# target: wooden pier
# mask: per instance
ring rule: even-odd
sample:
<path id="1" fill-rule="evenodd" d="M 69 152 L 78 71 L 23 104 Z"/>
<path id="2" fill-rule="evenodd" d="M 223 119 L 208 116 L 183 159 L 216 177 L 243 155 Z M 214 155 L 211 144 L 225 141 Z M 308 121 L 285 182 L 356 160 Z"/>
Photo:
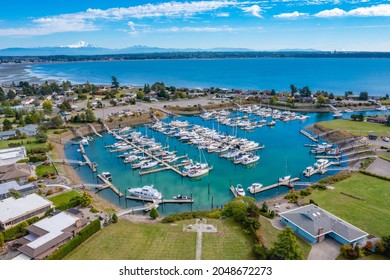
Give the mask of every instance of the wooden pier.
<path id="1" fill-rule="evenodd" d="M 268 186 L 262 187 L 254 191 L 251 189 L 249 189 L 249 191 L 251 194 L 255 194 L 268 190 L 281 186 L 286 186 L 292 188 L 293 188 L 293 184 L 292 183 L 300 180 L 301 179 L 297 177 L 286 181 L 280 182 L 273 184 L 272 184 Z"/>
<path id="2" fill-rule="evenodd" d="M 310 139 L 315 142 L 318 142 L 318 139 L 311 135 L 311 134 L 304 130 L 300 130 L 300 133 L 304 135 Z"/>
<path id="3" fill-rule="evenodd" d="M 90 168 L 92 171 L 93 172 L 97 172 L 96 166 L 92 163 L 88 157 L 85 152 L 84 146 L 81 143 L 79 144 L 82 156 L 84 158 L 85 164 L 87 164 Z"/>
<path id="4" fill-rule="evenodd" d="M 116 186 L 113 185 L 110 181 L 105 178 L 100 174 L 97 175 L 97 176 L 100 180 L 104 182 L 104 183 L 100 188 L 100 190 L 107 189 L 105 188 L 109 188 L 113 191 L 120 197 L 124 196 L 123 195 Z"/>
<path id="5" fill-rule="evenodd" d="M 91 128 L 95 135 L 101 138 L 102 138 L 102 135 L 98 133 L 96 129 L 92 124 L 88 124 L 90 128 Z"/>
<path id="6" fill-rule="evenodd" d="M 236 199 L 238 196 L 239 196 L 237 192 L 234 187 L 234 186 L 231 185 L 230 188 L 230 190 L 233 194 Z"/>

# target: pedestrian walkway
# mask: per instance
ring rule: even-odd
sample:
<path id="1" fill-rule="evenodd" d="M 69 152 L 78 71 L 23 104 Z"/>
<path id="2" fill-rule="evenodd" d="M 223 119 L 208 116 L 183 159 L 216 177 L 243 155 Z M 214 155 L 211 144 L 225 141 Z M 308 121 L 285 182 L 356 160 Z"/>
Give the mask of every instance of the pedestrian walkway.
<path id="1" fill-rule="evenodd" d="M 193 226 L 192 224 L 187 226 L 183 229 L 183 231 L 190 232 L 197 232 L 196 251 L 196 260 L 201 260 L 202 250 L 202 235 L 204 232 L 209 233 L 216 233 L 218 229 L 214 226 L 206 223 L 208 221 L 204 219 L 196 219 L 196 222 Z"/>

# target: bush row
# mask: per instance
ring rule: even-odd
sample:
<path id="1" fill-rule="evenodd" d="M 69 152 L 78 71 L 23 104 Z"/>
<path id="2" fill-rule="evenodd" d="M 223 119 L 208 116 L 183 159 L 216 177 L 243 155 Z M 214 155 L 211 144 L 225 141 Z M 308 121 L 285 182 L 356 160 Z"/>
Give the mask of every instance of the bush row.
<path id="1" fill-rule="evenodd" d="M 7 242 L 21 237 L 27 234 L 27 232 L 26 227 L 40 220 L 40 218 L 38 217 L 34 217 L 32 218 L 27 220 L 15 226 L 5 230 L 2 232 L 4 237 L 4 241 Z"/>
<path id="2" fill-rule="evenodd" d="M 93 221 L 83 229 L 79 232 L 80 233 L 64 245 L 62 246 L 52 254 L 45 259 L 52 260 L 60 260 L 62 259 L 68 254 L 91 236 L 97 232 L 101 229 L 101 225 L 99 220 L 94 220 L 96 221 Z"/>
<path id="3" fill-rule="evenodd" d="M 365 170 L 360 170 L 359 172 L 366 175 L 378 178 L 378 179 L 382 179 L 385 180 L 390 181 L 390 178 L 385 176 L 380 175 L 369 172 Z"/>
<path id="4" fill-rule="evenodd" d="M 321 184 L 334 184 L 338 182 L 342 181 L 351 177 L 352 175 L 351 173 L 343 172 L 341 173 L 321 179 L 319 182 Z"/>
<path id="5" fill-rule="evenodd" d="M 163 218 L 161 223 L 171 223 L 177 221 L 194 219 L 199 218 L 213 218 L 217 219 L 221 217 L 221 210 L 213 210 L 209 211 L 199 211 L 187 212 L 172 214 Z"/>

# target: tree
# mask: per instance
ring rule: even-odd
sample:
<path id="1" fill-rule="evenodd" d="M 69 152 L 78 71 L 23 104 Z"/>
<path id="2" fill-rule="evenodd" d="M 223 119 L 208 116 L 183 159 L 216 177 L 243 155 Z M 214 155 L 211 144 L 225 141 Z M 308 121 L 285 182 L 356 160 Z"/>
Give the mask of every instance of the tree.
<path id="1" fill-rule="evenodd" d="M 118 221 L 118 217 L 116 213 L 115 212 L 112 216 L 112 221 L 113 223 L 117 223 Z"/>
<path id="2" fill-rule="evenodd" d="M 255 201 L 254 198 L 245 196 L 240 196 L 227 203 L 224 205 L 223 214 L 224 215 L 228 217 L 233 217 L 236 221 L 241 223 L 252 222 L 254 221 L 251 221 L 247 220 L 247 217 L 258 217 L 260 210 L 257 206 Z"/>
<path id="3" fill-rule="evenodd" d="M 2 88 L 0 86 L 0 102 L 2 102 L 6 100 L 6 97 Z"/>
<path id="4" fill-rule="evenodd" d="M 150 85 L 148 84 L 144 84 L 144 88 L 143 91 L 145 94 L 149 94 L 151 91 Z"/>
<path id="5" fill-rule="evenodd" d="M 53 105 L 51 101 L 49 100 L 44 100 L 42 104 L 43 109 L 46 114 L 51 114 L 53 111 Z"/>
<path id="6" fill-rule="evenodd" d="M 390 126 L 390 114 L 387 118 L 387 125 Z"/>
<path id="7" fill-rule="evenodd" d="M 296 93 L 297 93 L 298 90 L 296 86 L 292 84 L 290 86 L 292 96 L 293 95 Z"/>
<path id="8" fill-rule="evenodd" d="M 366 92 L 361 92 L 359 96 L 359 100 L 367 101 L 368 99 L 368 93 Z"/>
<path id="9" fill-rule="evenodd" d="M 327 102 L 327 98 L 321 94 L 321 96 L 320 94 L 317 98 L 317 103 L 320 107 L 321 106 Z"/>
<path id="10" fill-rule="evenodd" d="M 275 241 L 271 250 L 271 258 L 275 259 L 294 260 L 303 260 L 303 254 L 294 234 L 293 230 L 289 227 L 286 227 L 285 229 L 278 233 L 276 242 Z"/>
<path id="11" fill-rule="evenodd" d="M 351 94 L 351 96 L 355 94 L 351 91 L 346 91 L 345 94 L 345 98 L 349 98 L 347 97 L 350 96 Z"/>
<path id="12" fill-rule="evenodd" d="M 334 99 L 335 97 L 333 93 L 330 93 L 328 98 L 330 99 Z"/>
<path id="13" fill-rule="evenodd" d="M 57 106 L 60 110 L 62 112 L 68 112 L 72 111 L 72 108 L 69 102 L 65 100 L 65 101 Z"/>
<path id="14" fill-rule="evenodd" d="M 90 195 L 85 191 L 84 190 L 83 194 L 80 199 L 80 205 L 83 207 L 87 207 L 92 204 L 92 199 L 91 195 Z"/>
<path id="15" fill-rule="evenodd" d="M 388 257 L 390 257 L 390 235 L 382 237 L 383 248 L 384 250 L 383 249 L 383 254 Z"/>
<path id="16" fill-rule="evenodd" d="M 23 196 L 23 194 L 19 191 L 14 189 L 10 189 L 9 192 L 10 196 L 16 199 L 24 197 Z"/>
<path id="17" fill-rule="evenodd" d="M 87 109 L 85 112 L 85 121 L 89 123 L 95 122 L 96 121 L 96 117 L 94 113 L 91 109 Z"/>
<path id="18" fill-rule="evenodd" d="M 269 207 L 266 201 L 264 201 L 262 205 L 261 211 L 262 209 L 262 211 L 267 213 L 269 211 Z"/>
<path id="19" fill-rule="evenodd" d="M 116 90 L 119 86 L 120 85 L 116 76 L 112 76 L 111 78 L 112 82 L 112 85 Z"/>
<path id="20" fill-rule="evenodd" d="M 53 116 L 55 117 L 51 118 L 52 126 L 54 128 L 60 128 L 63 124 L 64 122 L 61 116 L 57 115 L 58 116 Z"/>
<path id="21" fill-rule="evenodd" d="M 16 94 L 13 90 L 9 90 L 7 94 L 7 99 L 11 100 L 15 99 L 16 95 Z"/>
<path id="22" fill-rule="evenodd" d="M 10 120 L 6 119 L 4 119 L 3 124 L 3 131 L 7 131 L 12 129 L 12 124 Z"/>
<path id="23" fill-rule="evenodd" d="M 269 257 L 270 252 L 269 252 L 268 248 L 261 244 L 256 244 L 252 249 L 253 254 L 255 255 L 256 259 L 261 260 L 267 260 Z"/>
<path id="24" fill-rule="evenodd" d="M 38 128 L 35 136 L 37 141 L 40 143 L 43 143 L 47 142 L 48 137 L 46 133 L 47 131 L 47 127 L 43 126 L 39 126 Z"/>
<path id="25" fill-rule="evenodd" d="M 157 212 L 156 208 L 152 208 L 149 215 L 152 219 L 157 219 L 159 215 L 158 210 Z"/>
<path id="26" fill-rule="evenodd" d="M 299 89 L 300 95 L 303 97 L 310 97 L 312 93 L 311 92 L 311 91 L 308 86 L 304 86 L 304 87 Z"/>
<path id="27" fill-rule="evenodd" d="M 144 92 L 140 91 L 138 91 L 136 95 L 136 98 L 142 100 L 145 96 Z"/>
<path id="28" fill-rule="evenodd" d="M 0 233 L 0 246 L 1 248 L 4 244 L 4 237 L 3 233 Z"/>

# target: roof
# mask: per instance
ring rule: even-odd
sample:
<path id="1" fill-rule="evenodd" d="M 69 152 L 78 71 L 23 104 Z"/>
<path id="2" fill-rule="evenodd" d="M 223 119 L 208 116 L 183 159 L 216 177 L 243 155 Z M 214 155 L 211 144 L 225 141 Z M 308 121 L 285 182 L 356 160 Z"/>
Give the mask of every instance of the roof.
<path id="1" fill-rule="evenodd" d="M 36 133 L 37 128 L 38 130 L 38 125 L 31 124 L 23 127 L 17 127 L 16 130 L 19 130 L 21 133 L 26 132 Z"/>
<path id="2" fill-rule="evenodd" d="M 9 191 L 9 190 L 13 189 L 22 192 L 29 191 L 37 188 L 37 186 L 33 183 L 29 183 L 24 185 L 20 185 L 14 180 L 12 181 L 11 181 L 3 183 L 0 184 L 0 196 L 1 196 L 8 193 Z"/>
<path id="3" fill-rule="evenodd" d="M 357 240 L 368 235 L 369 234 L 352 225 L 348 223 L 336 216 L 312 204 L 308 204 L 310 205 L 305 206 L 285 212 L 280 214 L 283 218 L 297 226 L 313 237 L 316 238 L 325 234 L 333 232 L 349 242 L 352 242 Z M 322 229 L 321 233 L 318 232 Z"/>
<path id="4" fill-rule="evenodd" d="M 19 164 L 13 163 L 14 164 L 0 165 L 0 182 L 12 180 L 31 176 L 31 168 L 28 164 L 24 163 Z"/>
<path id="5" fill-rule="evenodd" d="M 4 223 L 17 217 L 22 216 L 32 211 L 52 205 L 52 202 L 47 200 L 36 194 L 30 194 L 30 195 L 17 199 L 11 197 L 0 201 L 0 221 Z"/>
<path id="6" fill-rule="evenodd" d="M 27 157 L 26 148 L 23 146 L 19 147 L 18 147 L 6 149 L 1 149 L 0 152 L 0 166 L 3 165 L 15 163 L 19 160 Z"/>

